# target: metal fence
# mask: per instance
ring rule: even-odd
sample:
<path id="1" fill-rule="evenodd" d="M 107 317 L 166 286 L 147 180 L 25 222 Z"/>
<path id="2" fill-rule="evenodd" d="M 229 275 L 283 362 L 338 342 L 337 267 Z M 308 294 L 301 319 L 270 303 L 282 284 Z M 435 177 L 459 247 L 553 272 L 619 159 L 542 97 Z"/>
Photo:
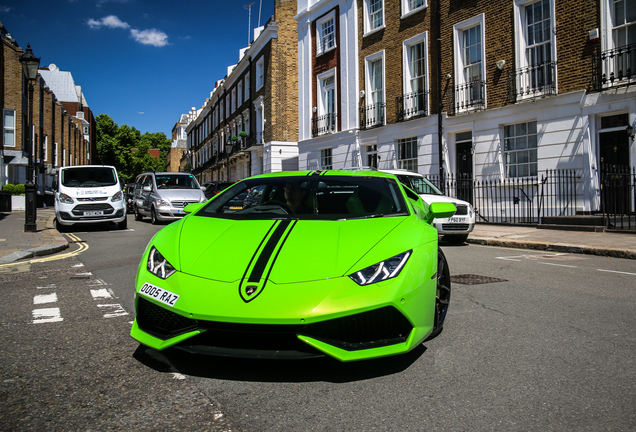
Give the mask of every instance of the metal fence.
<path id="1" fill-rule="evenodd" d="M 603 166 L 601 170 L 601 207 L 606 227 L 610 230 L 636 230 L 636 168 L 618 165 L 616 166 Z"/>
<path id="2" fill-rule="evenodd" d="M 538 178 L 487 179 L 477 180 L 471 177 L 462 175 L 456 176 L 451 174 L 440 180 L 440 175 L 428 175 L 428 179 L 450 196 L 470 202 L 473 206 L 477 214 L 477 222 L 524 224 L 540 224 L 543 217 L 575 215 L 579 204 L 583 186 L 578 175 L 575 170 L 547 170 Z"/>

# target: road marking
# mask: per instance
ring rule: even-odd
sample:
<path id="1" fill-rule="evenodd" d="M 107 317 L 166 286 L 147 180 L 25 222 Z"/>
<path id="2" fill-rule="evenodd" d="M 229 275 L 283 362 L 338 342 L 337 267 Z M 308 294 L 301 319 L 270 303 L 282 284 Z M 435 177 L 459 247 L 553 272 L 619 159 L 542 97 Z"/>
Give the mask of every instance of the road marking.
<path id="1" fill-rule="evenodd" d="M 522 260 L 516 259 L 513 258 L 519 258 L 515 256 L 513 257 L 494 257 L 497 259 L 513 261 L 519 262 Z"/>
<path id="2" fill-rule="evenodd" d="M 50 293 L 52 294 L 35 295 L 33 299 L 33 304 L 40 304 L 53 303 L 57 302 L 58 298 L 56 293 Z"/>
<path id="3" fill-rule="evenodd" d="M 91 289 L 90 291 L 92 296 L 94 300 L 103 299 L 111 299 L 113 298 L 111 294 L 108 290 L 109 289 Z"/>
<path id="4" fill-rule="evenodd" d="M 636 273 L 625 272 L 621 271 L 608 270 L 602 269 L 597 269 L 597 271 L 608 272 L 622 274 L 631 275 L 636 276 Z"/>
<path id="5" fill-rule="evenodd" d="M 56 288 L 56 284 L 53 283 L 45 286 L 37 286 L 37 289 L 52 289 Z"/>
<path id="6" fill-rule="evenodd" d="M 543 262 L 539 262 L 539 264 L 549 265 L 563 267 L 574 268 L 578 268 L 577 266 L 573 266 L 560 264 L 550 263 Z"/>
<path id="7" fill-rule="evenodd" d="M 77 264 L 70 266 L 73 268 L 81 267 L 84 267 L 84 264 L 82 263 Z"/>
<path id="8" fill-rule="evenodd" d="M 89 287 L 101 286 L 105 286 L 109 284 L 104 281 L 105 280 L 99 279 L 95 279 L 87 282 Z"/>
<path id="9" fill-rule="evenodd" d="M 59 322 L 63 321 L 59 308 L 47 308 L 43 309 L 36 309 L 32 311 L 33 319 L 32 324 L 46 323 Z"/>
<path id="10" fill-rule="evenodd" d="M 121 304 L 99 304 L 98 307 L 106 310 L 111 309 L 111 311 L 107 313 L 104 314 L 104 318 L 109 318 L 128 315 L 128 314 L 123 308 Z"/>

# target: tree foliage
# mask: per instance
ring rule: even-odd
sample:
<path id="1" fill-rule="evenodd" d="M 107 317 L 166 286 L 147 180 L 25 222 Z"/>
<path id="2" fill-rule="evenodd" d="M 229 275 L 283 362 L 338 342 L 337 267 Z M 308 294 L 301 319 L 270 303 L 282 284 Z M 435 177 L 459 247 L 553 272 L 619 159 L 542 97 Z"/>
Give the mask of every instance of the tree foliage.
<path id="1" fill-rule="evenodd" d="M 126 124 L 119 126 L 106 114 L 102 113 L 96 117 L 97 133 L 97 160 L 99 164 L 112 165 L 116 167 L 121 178 L 127 182 L 132 180 L 140 173 L 148 171 L 165 171 L 167 164 L 167 157 L 171 147 L 171 142 L 163 132 L 148 133 L 141 134 L 139 130 Z M 150 156 L 149 149 L 160 149 L 160 159 Z"/>

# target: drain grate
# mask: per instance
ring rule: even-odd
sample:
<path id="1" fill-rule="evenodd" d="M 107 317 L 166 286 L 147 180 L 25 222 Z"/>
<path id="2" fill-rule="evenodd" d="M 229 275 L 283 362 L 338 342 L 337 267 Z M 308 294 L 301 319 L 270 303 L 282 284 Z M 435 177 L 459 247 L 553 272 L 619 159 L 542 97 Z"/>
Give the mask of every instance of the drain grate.
<path id="1" fill-rule="evenodd" d="M 506 279 L 484 276 L 472 274 L 465 274 L 463 275 L 457 275 L 451 276 L 451 282 L 456 283 L 467 285 L 473 285 L 489 283 L 502 282 L 508 281 Z"/>

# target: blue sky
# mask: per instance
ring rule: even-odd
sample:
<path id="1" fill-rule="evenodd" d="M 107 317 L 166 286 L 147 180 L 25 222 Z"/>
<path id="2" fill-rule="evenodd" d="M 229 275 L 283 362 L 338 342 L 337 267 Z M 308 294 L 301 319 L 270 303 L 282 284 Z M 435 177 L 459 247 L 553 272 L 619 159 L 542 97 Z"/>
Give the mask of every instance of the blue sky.
<path id="1" fill-rule="evenodd" d="M 170 139 L 172 128 L 182 113 L 187 113 L 191 107 L 200 108 L 217 81 L 226 75 L 227 67 L 237 63 L 240 49 L 248 46 L 248 5 L 254 2 L 251 8 L 251 29 L 258 26 L 260 7 L 260 25 L 264 24 L 274 13 L 274 0 L 203 0 L 191 1 L 139 0 L 0 0 L 0 21 L 23 49 L 29 42 L 35 55 L 41 58 L 41 67 L 54 63 L 61 71 L 71 71 L 76 84 L 81 86 L 87 101 L 95 116 L 106 112 L 117 124 L 133 126 L 143 132 L 164 132 Z"/>

